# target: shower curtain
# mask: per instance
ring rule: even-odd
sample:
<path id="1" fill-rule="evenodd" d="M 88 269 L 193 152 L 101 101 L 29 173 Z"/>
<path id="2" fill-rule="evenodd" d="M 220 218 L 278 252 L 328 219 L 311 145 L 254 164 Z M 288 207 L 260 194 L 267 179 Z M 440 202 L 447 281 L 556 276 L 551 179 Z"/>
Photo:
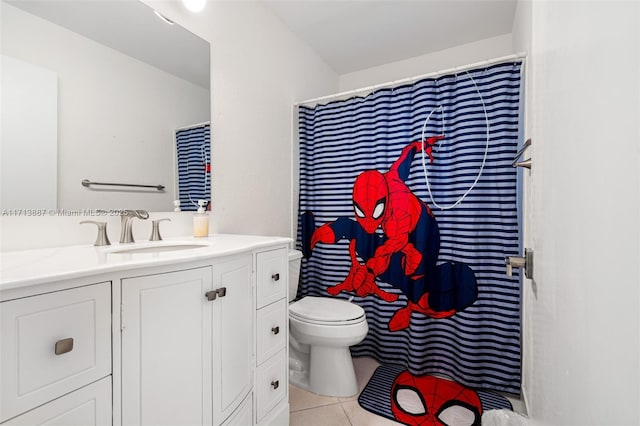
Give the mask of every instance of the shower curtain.
<path id="1" fill-rule="evenodd" d="M 180 203 L 181 211 L 197 211 L 199 199 L 209 202 L 211 189 L 210 180 L 210 124 L 206 123 L 176 130 L 176 142 L 178 185 L 178 192 Z"/>
<path id="2" fill-rule="evenodd" d="M 362 343 L 351 348 L 353 356 L 372 356 L 382 363 L 404 364 L 412 374 L 444 374 L 467 386 L 520 394 L 520 279 L 518 269 L 508 278 L 503 258 L 519 254 L 516 171 L 511 165 L 518 146 L 520 76 L 521 62 L 511 62 L 376 91 L 368 95 L 299 109 L 300 167 L 300 187 L 297 247 L 304 253 L 298 297 L 309 295 L 350 299 L 365 309 L 370 331 Z"/>

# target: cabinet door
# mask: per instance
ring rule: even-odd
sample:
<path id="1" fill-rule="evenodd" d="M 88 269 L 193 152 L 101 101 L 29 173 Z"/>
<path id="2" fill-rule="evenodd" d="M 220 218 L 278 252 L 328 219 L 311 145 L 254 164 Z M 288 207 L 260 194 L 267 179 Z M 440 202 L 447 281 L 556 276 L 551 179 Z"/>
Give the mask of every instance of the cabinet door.
<path id="1" fill-rule="evenodd" d="M 49 426 L 108 426 L 112 424 L 111 407 L 111 376 L 75 391 L 6 422 L 2 426 L 32 426 L 36 425 Z"/>
<path id="2" fill-rule="evenodd" d="M 124 425 L 211 425 L 212 419 L 212 370 L 211 336 L 212 304 L 204 295 L 212 288 L 212 272 L 210 267 L 206 267 L 176 272 L 123 279 L 122 284 L 122 421 Z"/>
<path id="3" fill-rule="evenodd" d="M 241 404 L 229 418 L 224 422 L 223 426 L 251 426 L 253 423 L 253 413 L 252 408 L 253 404 L 252 400 L 252 396 L 250 393 Z"/>
<path id="4" fill-rule="evenodd" d="M 214 387 L 214 424 L 219 424 L 231 414 L 249 392 L 252 386 L 253 366 L 253 339 L 252 270 L 252 255 L 241 255 L 214 264 L 214 289 L 226 288 L 224 297 L 219 297 L 212 303 L 213 309 L 213 333 L 214 369 L 213 373 Z"/>

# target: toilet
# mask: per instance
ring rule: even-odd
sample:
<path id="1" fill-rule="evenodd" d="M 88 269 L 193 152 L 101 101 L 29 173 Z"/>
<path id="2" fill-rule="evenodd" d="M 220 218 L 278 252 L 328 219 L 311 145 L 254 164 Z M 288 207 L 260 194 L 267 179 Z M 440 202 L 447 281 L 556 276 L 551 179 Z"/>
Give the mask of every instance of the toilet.
<path id="1" fill-rule="evenodd" d="M 307 296 L 289 304 L 289 329 L 290 333 L 289 358 L 289 367 L 290 383 L 313 393 L 337 397 L 345 397 L 357 394 L 358 387 L 349 347 L 360 343 L 368 333 L 368 326 L 364 310 L 359 306 L 344 300 L 330 297 L 317 297 Z M 289 301 L 295 300 L 298 286 L 302 253 L 298 251 L 289 251 Z"/>

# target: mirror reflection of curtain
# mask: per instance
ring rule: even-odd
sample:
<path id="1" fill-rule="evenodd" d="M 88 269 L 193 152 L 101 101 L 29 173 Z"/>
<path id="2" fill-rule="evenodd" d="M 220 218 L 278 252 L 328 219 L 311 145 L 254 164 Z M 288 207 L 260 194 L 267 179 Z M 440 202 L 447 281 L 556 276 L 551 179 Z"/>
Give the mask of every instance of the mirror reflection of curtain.
<path id="1" fill-rule="evenodd" d="M 178 193 L 181 211 L 195 211 L 198 207 L 198 199 L 210 201 L 211 195 L 210 175 L 211 171 L 210 150 L 210 123 L 203 123 L 176 130 L 176 140 L 178 187 Z"/>

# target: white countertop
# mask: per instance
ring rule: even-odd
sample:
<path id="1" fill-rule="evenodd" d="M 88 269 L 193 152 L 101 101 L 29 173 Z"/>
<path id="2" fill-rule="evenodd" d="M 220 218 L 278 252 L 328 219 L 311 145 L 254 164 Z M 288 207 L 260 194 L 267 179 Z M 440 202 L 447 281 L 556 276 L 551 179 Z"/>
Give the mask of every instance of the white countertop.
<path id="1" fill-rule="evenodd" d="M 5 252 L 0 252 L 0 291 L 65 279 L 78 278 L 102 273 L 129 270 L 144 267 L 168 265 L 229 255 L 279 244 L 288 244 L 292 242 L 291 238 L 242 235 L 224 235 L 220 234 L 202 238 L 187 237 L 181 238 L 170 238 L 157 242 L 142 242 L 130 244 L 115 244 L 110 246 L 98 247 L 87 245 Z M 205 245 L 204 247 L 155 252 L 125 253 L 115 253 L 120 250 L 142 248 L 165 245 L 179 245 L 181 244 Z"/>

